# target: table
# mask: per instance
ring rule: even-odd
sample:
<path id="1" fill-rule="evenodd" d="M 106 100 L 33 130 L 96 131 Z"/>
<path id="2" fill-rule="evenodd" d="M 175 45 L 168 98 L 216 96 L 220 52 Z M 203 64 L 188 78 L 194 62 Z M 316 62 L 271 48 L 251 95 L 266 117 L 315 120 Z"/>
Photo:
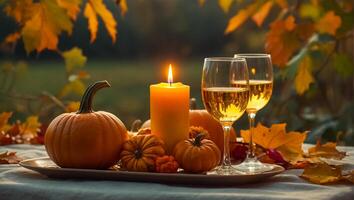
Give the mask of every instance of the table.
<path id="1" fill-rule="evenodd" d="M 312 184 L 298 177 L 302 170 L 288 170 L 281 174 L 259 183 L 250 184 L 227 187 L 188 186 L 132 182 L 80 180 L 60 180 L 50 179 L 33 171 L 23 168 L 18 165 L 0 165 L 0 200 L 15 199 L 19 199 L 23 200 L 32 199 L 36 200 L 41 199 L 56 199 L 60 200 L 67 199 L 82 199 L 86 200 L 95 199 L 122 199 L 126 200 L 133 199 L 167 199 L 171 200 L 186 199 L 196 200 L 200 199 L 204 200 L 209 199 L 230 199 L 234 200 L 241 199 L 332 199 L 340 200 L 345 199 L 354 199 L 354 186 L 345 184 L 325 185 L 320 185 Z M 18 156 L 24 159 L 47 156 L 44 146 L 28 145 L 10 145 L 6 146 L 0 146 L 0 152 L 7 151 L 16 151 Z M 346 164 L 343 169 L 354 169 L 354 147 L 339 147 L 339 149 L 348 152 L 349 156 L 346 159 Z M 310 145 L 304 145 L 306 149 Z"/>

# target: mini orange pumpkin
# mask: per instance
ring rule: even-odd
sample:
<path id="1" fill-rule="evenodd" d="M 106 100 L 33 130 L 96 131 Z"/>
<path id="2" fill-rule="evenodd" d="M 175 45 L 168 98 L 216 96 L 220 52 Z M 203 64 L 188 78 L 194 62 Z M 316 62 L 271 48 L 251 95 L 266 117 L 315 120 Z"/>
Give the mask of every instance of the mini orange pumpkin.
<path id="1" fill-rule="evenodd" d="M 204 134 L 198 134 L 194 139 L 190 139 L 181 141 L 176 145 L 174 149 L 173 154 L 178 163 L 186 172 L 199 173 L 205 172 L 210 170 L 217 166 L 220 162 L 221 158 L 221 153 L 219 149 L 216 144 L 212 141 L 207 139 L 203 139 Z"/>
<path id="2" fill-rule="evenodd" d="M 121 153 L 121 163 L 123 168 L 129 171 L 139 171 L 144 172 L 151 171 L 155 171 L 155 161 L 157 157 L 165 155 L 165 151 L 163 141 L 156 136 L 151 134 L 145 134 L 139 135 L 134 136 L 123 144 L 123 149 Z"/>
<path id="3" fill-rule="evenodd" d="M 119 159 L 121 148 L 125 140 L 128 138 L 127 131 L 123 123 L 114 115 L 110 113 L 102 111 L 94 112 L 92 109 L 92 102 L 94 95 L 99 89 L 110 86 L 107 81 L 99 81 L 88 87 L 82 98 L 79 111 L 75 113 L 65 113 L 58 116 L 50 123 L 45 135 L 45 148 L 50 158 L 60 167 L 79 168 L 84 168 L 105 169 L 115 164 Z"/>

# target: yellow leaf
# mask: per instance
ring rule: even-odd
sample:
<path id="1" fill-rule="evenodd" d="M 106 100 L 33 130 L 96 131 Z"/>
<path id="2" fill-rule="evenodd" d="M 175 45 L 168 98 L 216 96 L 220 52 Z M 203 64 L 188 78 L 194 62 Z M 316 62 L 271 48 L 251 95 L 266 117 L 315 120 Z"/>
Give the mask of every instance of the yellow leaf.
<path id="1" fill-rule="evenodd" d="M 29 116 L 24 123 L 20 125 L 20 133 L 23 135 L 27 135 L 29 139 L 30 138 L 37 136 L 37 134 L 40 130 L 41 123 L 38 120 L 38 116 Z"/>
<path id="2" fill-rule="evenodd" d="M 305 3 L 300 6 L 299 14 L 304 18 L 309 17 L 307 18 L 311 18 L 315 20 L 320 16 L 321 11 L 319 6 L 309 3 Z"/>
<path id="3" fill-rule="evenodd" d="M 127 14 L 128 8 L 126 0 L 120 0 L 119 5 L 122 17 L 123 16 L 125 16 L 126 12 Z"/>
<path id="4" fill-rule="evenodd" d="M 259 123 L 254 129 L 253 138 L 254 143 L 259 145 L 267 149 L 276 149 L 283 146 L 294 152 L 302 152 L 301 148 L 302 144 L 306 137 L 306 133 L 292 132 L 286 133 L 286 128 L 285 130 L 286 125 L 285 123 L 281 124 L 274 124 L 269 128 L 266 127 Z M 241 130 L 241 135 L 245 142 L 249 142 L 249 130 Z"/>
<path id="5" fill-rule="evenodd" d="M 230 19 L 224 33 L 227 34 L 231 33 L 244 23 L 256 9 L 257 8 L 257 4 L 252 4 L 247 7 L 248 8 L 242 9 L 234 16 Z"/>
<path id="6" fill-rule="evenodd" d="M 66 9 L 67 13 L 70 17 L 71 19 L 76 20 L 77 16 L 77 15 L 80 11 L 80 6 L 82 2 L 82 0 L 57 0 L 59 6 L 65 9 Z"/>
<path id="7" fill-rule="evenodd" d="M 309 181 L 318 184 L 324 184 L 336 182 L 340 181 L 342 178 L 342 171 L 340 167 L 341 166 L 331 166 L 327 164 L 323 163 L 319 163 L 317 164 L 306 166 L 303 172 L 300 176 L 301 177 L 308 180 Z"/>
<path id="8" fill-rule="evenodd" d="M 8 35 L 7 36 L 4 41 L 6 43 L 13 43 L 17 41 L 21 36 L 22 35 L 18 32 L 13 33 Z"/>
<path id="9" fill-rule="evenodd" d="M 64 9 L 60 8 L 57 4 L 55 0 L 43 0 L 33 5 L 34 15 L 27 21 L 22 29 L 21 33 L 27 54 L 36 49 L 38 53 L 45 49 L 56 50 L 58 42 L 58 36 L 64 31 L 71 35 L 73 25 L 66 13 Z"/>
<path id="10" fill-rule="evenodd" d="M 72 93 L 74 93 L 78 95 L 82 96 L 85 90 L 85 86 L 83 82 L 81 80 L 77 79 L 74 80 L 66 84 L 60 92 L 58 96 L 61 98 L 66 96 Z"/>
<path id="11" fill-rule="evenodd" d="M 199 7 L 200 6 L 204 6 L 206 0 L 198 0 Z"/>
<path id="12" fill-rule="evenodd" d="M 318 140 L 315 146 L 308 149 L 309 156 L 314 157 L 319 157 L 336 159 L 340 160 L 346 156 L 346 154 L 345 152 L 341 152 L 336 149 L 336 143 L 330 142 L 328 142 L 322 145 L 321 144 L 320 140 Z"/>
<path id="13" fill-rule="evenodd" d="M 341 25 L 341 20 L 340 16 L 335 15 L 334 11 L 328 11 L 318 22 L 316 25 L 316 30 L 320 33 L 327 33 L 331 35 L 335 35 L 337 30 Z"/>
<path id="14" fill-rule="evenodd" d="M 74 112 L 78 111 L 78 110 L 80 106 L 80 102 L 78 101 L 70 101 L 66 106 L 65 111 L 68 112 Z"/>
<path id="15" fill-rule="evenodd" d="M 89 0 L 86 4 L 84 11 L 85 16 L 88 20 L 88 27 L 90 31 L 91 35 L 91 40 L 89 41 L 93 42 L 96 38 L 98 28 L 98 24 L 97 15 L 101 17 L 109 34 L 112 39 L 113 42 L 117 41 L 116 40 L 116 33 L 117 35 L 116 27 L 117 23 L 112 14 L 106 7 L 103 2 L 103 0 Z"/>
<path id="16" fill-rule="evenodd" d="M 271 1 L 266 2 L 252 17 L 252 20 L 258 25 L 256 26 L 261 26 L 265 18 L 268 16 L 269 12 L 273 5 L 273 2 Z"/>
<path id="17" fill-rule="evenodd" d="M 35 10 L 33 10 L 33 5 L 34 5 L 32 0 L 9 0 L 4 8 L 5 13 L 9 16 L 13 17 L 15 21 L 19 23 L 20 24 L 24 24 L 33 14 Z"/>
<path id="18" fill-rule="evenodd" d="M 3 129 L 6 129 L 8 122 L 8 121 L 11 117 L 12 116 L 12 112 L 2 112 L 0 115 L 0 132 L 2 131 L 6 131 Z"/>
<path id="19" fill-rule="evenodd" d="M 232 4 L 234 0 L 219 0 L 218 3 L 219 1 L 219 5 L 226 14 L 229 10 L 230 8 L 230 7 Z"/>
<path id="20" fill-rule="evenodd" d="M 295 79 L 295 88 L 297 93 L 301 95 L 309 88 L 310 84 L 314 82 L 314 79 L 311 73 L 310 68 L 312 64 L 311 58 L 309 56 L 305 56 L 298 66 L 298 70 Z"/>
<path id="21" fill-rule="evenodd" d="M 76 47 L 75 47 L 70 50 L 66 51 L 62 53 L 62 57 L 64 58 L 67 72 L 70 73 L 73 69 L 78 68 L 80 68 L 84 66 L 87 60 L 87 58 L 82 54 L 82 50 L 80 48 Z"/>

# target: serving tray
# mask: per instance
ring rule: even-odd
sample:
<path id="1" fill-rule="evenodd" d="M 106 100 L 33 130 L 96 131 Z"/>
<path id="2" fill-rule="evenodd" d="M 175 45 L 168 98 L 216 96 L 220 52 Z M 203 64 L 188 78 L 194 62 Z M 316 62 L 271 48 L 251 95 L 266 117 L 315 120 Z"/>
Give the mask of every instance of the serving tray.
<path id="1" fill-rule="evenodd" d="M 233 185 L 263 181 L 267 178 L 277 175 L 285 170 L 283 167 L 276 165 L 274 169 L 270 171 L 257 174 L 246 175 L 242 174 L 224 176 L 211 172 L 204 174 L 190 174 L 181 172 L 177 173 L 162 173 L 140 172 L 123 171 L 118 169 L 106 170 L 83 169 L 65 168 L 60 168 L 48 157 L 44 157 L 42 158 L 38 158 L 25 160 L 18 163 L 23 167 L 38 172 L 51 178 L 62 179 L 83 179 L 106 180 L 128 181 L 141 182 L 150 182 L 172 184 L 197 185 L 216 185 L 220 186 L 225 185 Z"/>

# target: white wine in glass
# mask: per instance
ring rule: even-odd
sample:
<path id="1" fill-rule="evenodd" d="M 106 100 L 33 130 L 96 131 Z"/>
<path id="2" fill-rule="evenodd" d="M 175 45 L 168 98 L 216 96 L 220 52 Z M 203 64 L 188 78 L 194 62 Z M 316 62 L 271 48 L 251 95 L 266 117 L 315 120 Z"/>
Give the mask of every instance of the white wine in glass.
<path id="1" fill-rule="evenodd" d="M 224 130 L 224 151 L 223 160 L 220 166 L 216 170 L 217 174 L 228 175 L 239 173 L 231 166 L 229 143 L 230 130 L 234 122 L 242 116 L 246 109 L 249 101 L 248 74 L 247 64 L 245 59 L 241 58 L 216 57 L 214 58 L 206 58 L 204 62 L 202 78 L 202 92 L 203 102 L 206 109 L 211 115 L 221 123 Z M 234 85 L 235 81 L 244 84 L 240 87 Z"/>
<path id="2" fill-rule="evenodd" d="M 266 105 L 269 101 L 271 97 L 273 88 L 273 72 L 271 58 L 270 54 L 236 54 L 234 58 L 242 58 L 246 59 L 247 64 L 249 72 L 249 84 L 245 86 L 244 82 L 236 81 L 233 83 L 235 87 L 245 88 L 249 88 L 250 96 L 246 111 L 248 115 L 250 129 L 249 144 L 249 150 L 246 158 L 244 162 L 236 166 L 236 169 L 249 174 L 256 173 L 260 173 L 266 171 L 272 170 L 274 167 L 274 165 L 266 164 L 261 163 L 257 158 L 255 154 L 253 140 L 256 113 Z"/>

